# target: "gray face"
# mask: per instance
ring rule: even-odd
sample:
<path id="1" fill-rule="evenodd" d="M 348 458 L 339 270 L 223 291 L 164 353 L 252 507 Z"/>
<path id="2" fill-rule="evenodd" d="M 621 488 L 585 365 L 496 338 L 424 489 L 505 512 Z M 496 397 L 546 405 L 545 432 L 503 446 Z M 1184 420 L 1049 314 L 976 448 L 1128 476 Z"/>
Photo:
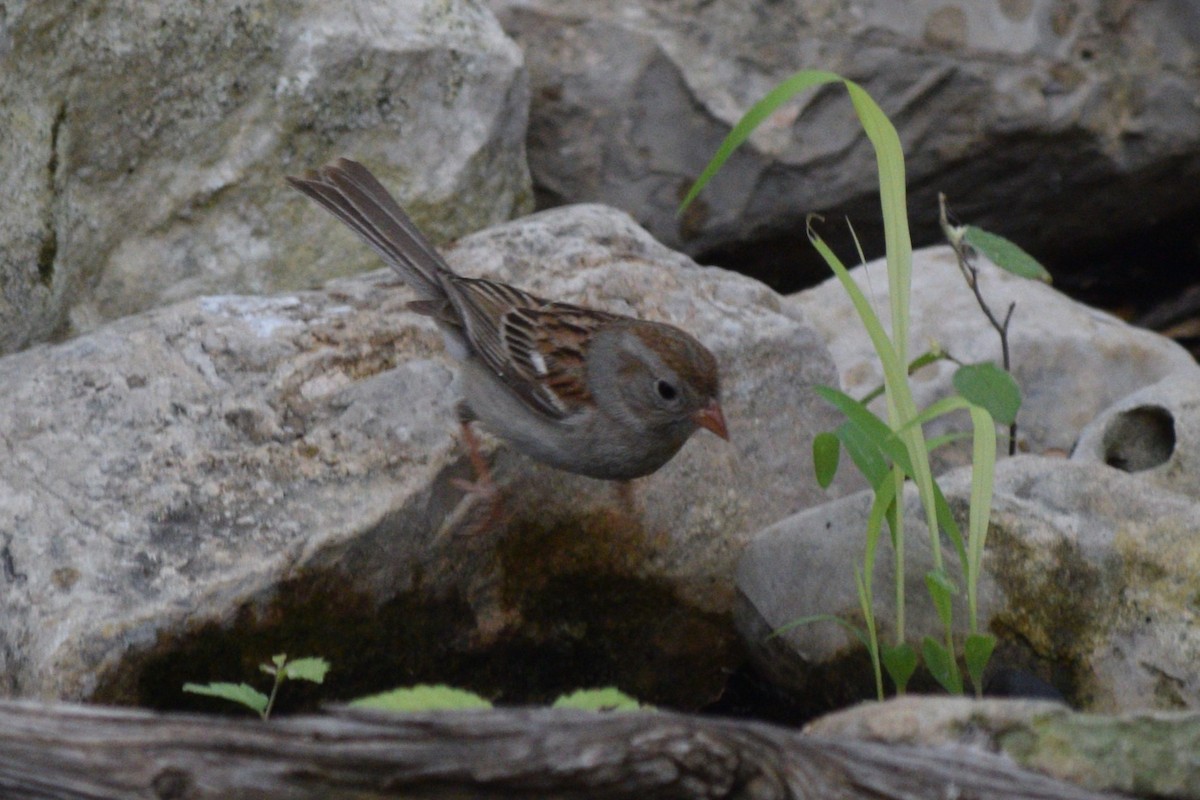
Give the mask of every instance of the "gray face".
<path id="1" fill-rule="evenodd" d="M 617 373 L 622 403 L 650 429 L 668 431 L 685 438 L 697 428 L 691 416 L 717 398 L 718 388 L 715 359 L 698 341 L 674 327 L 656 325 L 625 332 L 618 341 Z"/>

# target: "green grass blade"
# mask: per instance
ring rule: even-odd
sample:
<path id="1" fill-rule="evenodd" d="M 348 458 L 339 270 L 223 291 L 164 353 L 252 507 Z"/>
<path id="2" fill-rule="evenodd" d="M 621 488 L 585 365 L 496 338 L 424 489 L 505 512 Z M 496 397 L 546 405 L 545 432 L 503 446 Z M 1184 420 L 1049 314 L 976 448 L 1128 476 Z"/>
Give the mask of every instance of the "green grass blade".
<path id="1" fill-rule="evenodd" d="M 950 540 L 955 549 L 959 562 L 968 578 L 968 584 L 970 579 L 969 571 L 966 567 L 968 556 L 963 537 L 947 501 L 939 485 L 935 481 L 934 488 L 937 518 L 939 526 Z"/>
<path id="2" fill-rule="evenodd" d="M 939 346 L 938 348 L 927 351 L 911 361 L 909 364 L 907 372 L 909 376 L 923 367 L 946 358 L 946 354 Z M 885 388 L 883 385 L 879 385 L 858 400 L 862 403 L 867 404 L 883 394 Z"/>
<path id="3" fill-rule="evenodd" d="M 867 629 L 866 633 L 868 654 L 871 661 L 875 682 L 877 699 L 882 701 L 884 697 L 881 662 L 879 652 L 878 638 L 873 609 L 872 592 L 867 578 L 859 568 L 855 567 L 854 574 L 856 589 L 861 609 Z"/>
<path id="4" fill-rule="evenodd" d="M 837 624 L 857 638 L 865 647 L 870 648 L 869 639 L 862 629 L 836 615 L 824 614 L 819 614 L 802 617 L 791 621 L 773 631 L 764 639 L 768 641 L 797 627 L 822 622 L 832 622 Z"/>
<path id="5" fill-rule="evenodd" d="M 781 106 L 800 92 L 815 86 L 841 81 L 840 76 L 826 71 L 802 70 L 785 79 L 746 112 L 725 138 L 713 157 L 689 190 L 676 213 L 681 214 L 693 201 L 734 152 L 739 148 L 758 126 Z"/>
<path id="6" fill-rule="evenodd" d="M 897 131 L 883 111 L 863 88 L 848 79 L 845 84 L 864 131 L 873 145 L 876 155 L 882 212 L 884 220 L 886 255 L 889 273 L 889 289 L 892 313 L 892 341 L 898 357 L 907 362 L 908 327 L 910 300 L 912 247 L 907 218 L 905 168 L 902 148 Z"/>
<path id="7" fill-rule="evenodd" d="M 994 423 L 987 411 L 977 406 L 971 406 L 970 410 L 974 432 L 972 459 L 972 484 L 968 525 L 968 552 L 966 564 L 969 624 L 971 633 L 977 633 L 978 588 L 983 550 L 989 525 L 994 487 L 996 440 Z"/>
<path id="8" fill-rule="evenodd" d="M 948 628 L 952 621 L 952 596 L 957 593 L 957 588 L 943 570 L 931 570 L 925 574 L 925 581 L 927 588 L 943 626 Z"/>

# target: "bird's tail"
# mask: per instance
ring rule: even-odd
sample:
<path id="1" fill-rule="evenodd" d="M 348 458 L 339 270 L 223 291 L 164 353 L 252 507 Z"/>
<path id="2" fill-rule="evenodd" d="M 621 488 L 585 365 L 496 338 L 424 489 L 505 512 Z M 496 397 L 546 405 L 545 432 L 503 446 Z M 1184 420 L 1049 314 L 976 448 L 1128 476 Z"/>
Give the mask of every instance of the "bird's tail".
<path id="1" fill-rule="evenodd" d="M 341 157 L 335 162 L 301 178 L 287 177 L 288 183 L 320 204 L 359 235 L 368 244 L 426 301 L 443 301 L 447 296 L 440 277 L 454 273 L 439 253 L 369 170 L 361 164 Z"/>

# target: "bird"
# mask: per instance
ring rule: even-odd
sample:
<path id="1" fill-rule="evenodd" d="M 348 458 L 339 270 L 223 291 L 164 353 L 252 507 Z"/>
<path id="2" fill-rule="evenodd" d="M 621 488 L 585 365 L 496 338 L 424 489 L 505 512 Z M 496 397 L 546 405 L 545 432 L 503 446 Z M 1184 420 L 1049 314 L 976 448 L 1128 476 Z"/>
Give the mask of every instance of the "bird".
<path id="1" fill-rule="evenodd" d="M 471 425 L 478 422 L 527 457 L 567 472 L 603 480 L 626 482 L 658 471 L 701 427 L 728 441 L 729 435 L 720 399 L 720 376 L 716 357 L 696 338 L 676 326 L 539 297 L 507 283 L 457 274 L 369 169 L 357 162 L 342 158 L 302 177 L 287 177 L 287 182 L 330 212 L 377 252 L 417 296 L 408 308 L 435 320 L 449 353 L 459 363 L 461 399 L 456 407 L 464 444 L 482 493 L 494 491 L 494 481 Z"/>

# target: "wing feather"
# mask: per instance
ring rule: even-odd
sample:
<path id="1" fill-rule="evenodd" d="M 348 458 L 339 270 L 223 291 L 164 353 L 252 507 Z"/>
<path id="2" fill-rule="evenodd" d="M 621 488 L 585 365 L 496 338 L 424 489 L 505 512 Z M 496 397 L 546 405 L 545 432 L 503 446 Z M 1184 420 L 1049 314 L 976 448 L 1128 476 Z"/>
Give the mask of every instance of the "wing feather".
<path id="1" fill-rule="evenodd" d="M 461 315 L 476 356 L 499 376 L 516 393 L 534 409 L 549 416 L 561 419 L 576 413 L 591 400 L 587 379 L 586 352 L 593 332 L 599 327 L 620 318 L 614 314 L 543 299 L 507 285 L 486 280 L 457 277 L 453 281 L 454 291 L 450 293 Z"/>

